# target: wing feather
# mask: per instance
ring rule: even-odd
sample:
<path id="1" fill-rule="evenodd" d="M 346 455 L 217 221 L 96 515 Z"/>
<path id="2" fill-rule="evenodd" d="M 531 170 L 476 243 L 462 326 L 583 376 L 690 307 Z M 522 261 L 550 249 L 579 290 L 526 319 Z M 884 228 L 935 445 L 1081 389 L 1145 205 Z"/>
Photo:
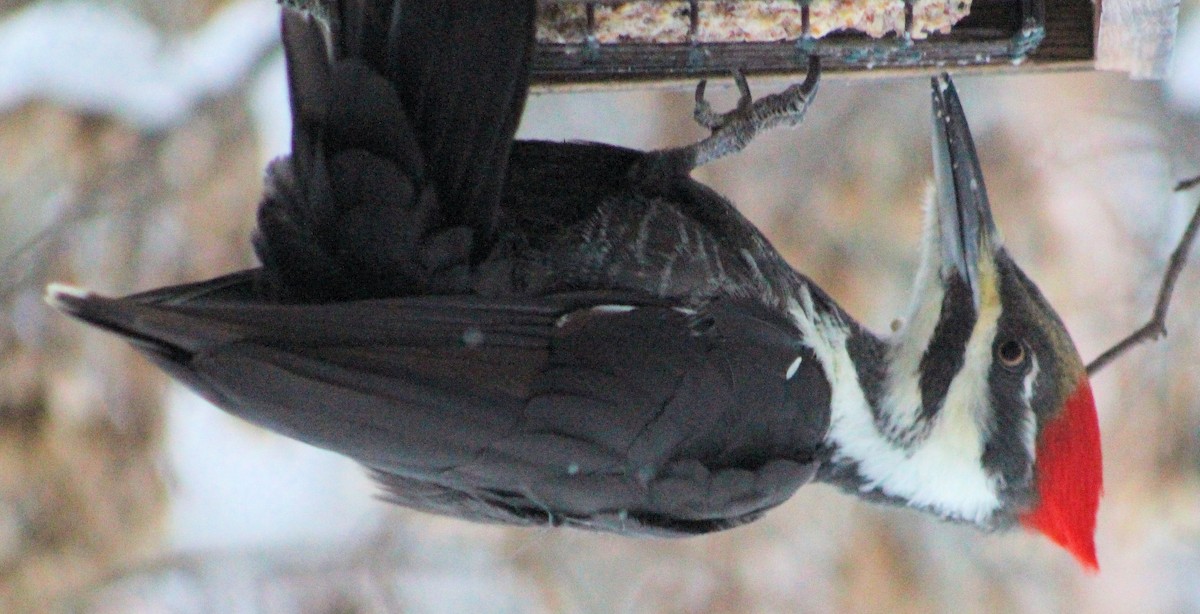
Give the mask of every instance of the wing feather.
<path id="1" fill-rule="evenodd" d="M 747 522 L 779 503 L 812 478 L 828 418 L 828 390 L 817 362 L 788 324 L 751 302 L 717 301 L 695 313 L 679 311 L 654 299 L 595 294 L 500 300 L 475 297 L 423 297 L 302 306 L 239 305 L 236 301 L 176 305 L 157 293 L 152 302 L 94 297 L 59 297 L 67 312 L 130 338 L 168 371 L 232 413 L 291 437 L 350 456 L 372 468 L 391 498 L 408 506 L 475 519 L 522 524 L 565 523 L 593 529 L 672 535 L 711 531 Z M 797 356 L 802 360 L 790 379 L 785 376 Z M 632 309 L 610 308 L 619 297 Z"/>

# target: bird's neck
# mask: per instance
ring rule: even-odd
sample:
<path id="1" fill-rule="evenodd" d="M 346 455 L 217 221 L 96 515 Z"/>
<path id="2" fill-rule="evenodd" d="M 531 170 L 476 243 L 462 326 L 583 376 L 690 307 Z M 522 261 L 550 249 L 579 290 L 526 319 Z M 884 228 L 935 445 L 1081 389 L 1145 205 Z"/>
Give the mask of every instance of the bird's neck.
<path id="1" fill-rule="evenodd" d="M 923 400 L 930 388 L 921 378 L 922 359 L 926 358 L 940 308 L 914 305 L 913 318 L 895 335 L 884 338 L 864 328 L 818 290 L 805 287 L 788 310 L 826 372 L 831 387 L 830 424 L 824 443 L 823 464 L 817 478 L 864 498 L 910 506 L 932 512 L 946 518 L 986 525 L 1000 507 L 997 485 L 981 463 L 986 429 L 979 420 L 980 407 L 943 405 L 947 391 L 930 407 Z M 941 303 L 942 295 L 917 298 Z"/>

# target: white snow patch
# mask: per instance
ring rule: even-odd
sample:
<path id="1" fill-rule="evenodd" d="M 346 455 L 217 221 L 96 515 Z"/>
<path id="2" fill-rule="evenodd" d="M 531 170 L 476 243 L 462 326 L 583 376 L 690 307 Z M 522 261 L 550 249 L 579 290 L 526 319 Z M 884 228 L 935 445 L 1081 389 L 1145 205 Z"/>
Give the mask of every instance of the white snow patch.
<path id="1" fill-rule="evenodd" d="M 258 0 L 240 0 L 220 11 L 201 29 L 176 41 L 166 41 L 149 25 L 117 6 L 101 6 L 80 1 L 35 3 L 0 21 L 0 114 L 33 100 L 42 99 L 83 111 L 114 116 L 143 130 L 163 129 L 182 122 L 197 103 L 233 88 L 251 71 L 270 47 L 278 44 L 279 9 L 275 4 Z"/>
<path id="2" fill-rule="evenodd" d="M 1177 107 L 1193 113 L 1200 113 L 1200 11 L 1193 11 L 1191 17 L 1184 23 L 1180 23 L 1171 69 L 1166 80 L 1166 89 L 1169 98 Z"/>
<path id="3" fill-rule="evenodd" d="M 356 463 L 344 457 L 259 429 L 218 409 L 181 386 L 174 385 L 168 399 L 167 450 L 173 481 L 172 510 L 168 526 L 167 547 L 179 551 L 206 551 L 282 547 L 298 545 L 333 546 L 369 535 L 377 529 L 386 505 L 374 497 L 377 491 L 363 469 Z"/>
<path id="4" fill-rule="evenodd" d="M 258 138 L 261 160 L 264 166 L 276 157 L 287 154 L 291 151 L 292 126 L 286 74 L 286 64 L 282 53 L 273 56 L 261 70 L 250 88 L 249 105 Z"/>

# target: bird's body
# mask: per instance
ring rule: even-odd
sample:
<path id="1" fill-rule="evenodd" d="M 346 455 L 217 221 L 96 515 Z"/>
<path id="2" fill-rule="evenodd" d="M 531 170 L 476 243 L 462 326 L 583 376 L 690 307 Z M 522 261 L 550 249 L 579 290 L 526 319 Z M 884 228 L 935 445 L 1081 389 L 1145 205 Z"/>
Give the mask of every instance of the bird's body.
<path id="1" fill-rule="evenodd" d="M 829 296 L 792 268 L 727 200 L 692 179 L 671 152 L 644 152 L 597 144 L 511 141 L 524 100 L 534 3 L 359 1 L 334 2 L 329 55 L 320 26 L 295 12 L 284 11 L 294 124 L 293 155 L 272 164 L 254 243 L 264 266 L 214 280 L 115 299 L 53 289 L 50 300 L 73 315 L 124 336 L 175 377 L 232 413 L 292 437 L 348 455 L 369 467 L 395 501 L 411 507 L 478 520 L 523 524 L 562 524 L 627 533 L 701 534 L 751 521 L 815 478 L 873 499 L 897 502 L 991 530 L 1059 505 L 1033 477 L 1046 451 L 1041 434 L 1088 385 L 1061 323 L 999 245 L 980 183 L 966 194 L 965 181 L 982 182 L 972 148 L 966 166 L 962 124 L 943 130 L 939 190 L 952 192 L 932 208 L 911 323 L 890 338 L 859 327 Z M 1098 484 L 1098 440 L 1082 465 L 1091 483 L 1069 503 L 1094 516 Z M 1087 562 L 1091 525 L 1072 517 L 1061 543 L 1087 531 L 1088 544 L 1067 546 Z M 938 113 L 962 117 L 956 95 L 934 95 Z"/>

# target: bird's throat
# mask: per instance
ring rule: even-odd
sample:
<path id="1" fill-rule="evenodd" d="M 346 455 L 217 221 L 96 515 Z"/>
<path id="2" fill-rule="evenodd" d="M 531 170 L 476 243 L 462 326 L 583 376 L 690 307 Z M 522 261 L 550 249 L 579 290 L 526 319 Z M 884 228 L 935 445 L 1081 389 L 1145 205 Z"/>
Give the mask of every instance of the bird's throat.
<path id="1" fill-rule="evenodd" d="M 936 316 L 932 325 L 916 317 L 899 335 L 885 340 L 839 313 L 819 313 L 802 295 L 791 314 L 822 365 L 831 383 L 830 429 L 826 437 L 826 458 L 818 478 L 863 498 L 903 505 L 928 511 L 947 519 L 967 522 L 991 528 L 995 512 L 1001 507 L 996 484 L 981 462 L 985 438 L 977 414 L 976 394 L 970 392 L 967 372 L 946 387 L 945 396 L 956 398 L 954 411 L 924 412 L 919 373 L 922 359 L 928 352 L 909 347 L 935 338 Z"/>

